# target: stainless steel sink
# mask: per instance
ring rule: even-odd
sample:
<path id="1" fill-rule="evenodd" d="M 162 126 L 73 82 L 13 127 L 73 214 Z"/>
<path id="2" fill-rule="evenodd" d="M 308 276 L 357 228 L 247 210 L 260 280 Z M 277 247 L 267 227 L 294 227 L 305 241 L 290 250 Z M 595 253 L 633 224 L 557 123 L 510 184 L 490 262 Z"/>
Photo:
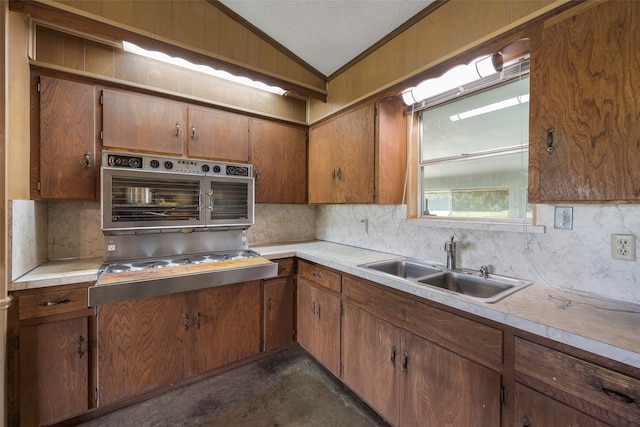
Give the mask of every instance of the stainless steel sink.
<path id="1" fill-rule="evenodd" d="M 395 277 L 409 280 L 416 284 L 436 288 L 478 301 L 486 303 L 493 303 L 500 300 L 529 285 L 529 282 L 503 276 L 491 275 L 487 277 L 482 277 L 479 272 L 464 269 L 450 270 L 439 266 L 405 258 L 401 258 L 359 265 L 362 267 L 390 275 Z"/>
<path id="2" fill-rule="evenodd" d="M 455 272 L 451 271 L 436 275 L 419 279 L 418 282 L 424 284 L 436 287 L 479 300 L 483 302 L 495 302 L 505 297 L 530 284 L 529 282 L 498 276 L 491 276 L 491 278 L 484 278 L 469 272 Z"/>
<path id="3" fill-rule="evenodd" d="M 442 269 L 432 266 L 404 259 L 395 259 L 391 260 L 388 260 L 361 265 L 364 267 L 402 278 L 413 279 L 417 279 L 429 275 L 442 272 Z"/>

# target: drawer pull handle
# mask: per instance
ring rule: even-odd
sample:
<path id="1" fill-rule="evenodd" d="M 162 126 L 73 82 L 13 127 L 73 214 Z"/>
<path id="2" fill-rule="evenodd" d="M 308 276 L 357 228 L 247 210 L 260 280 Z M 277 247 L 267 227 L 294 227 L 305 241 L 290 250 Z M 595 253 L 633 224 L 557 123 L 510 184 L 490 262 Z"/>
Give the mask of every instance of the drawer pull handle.
<path id="1" fill-rule="evenodd" d="M 64 297 L 57 300 L 49 301 L 45 301 L 41 303 L 40 302 L 40 306 L 45 307 L 53 306 L 57 305 L 64 304 L 71 302 L 71 300 L 65 297 Z"/>
<path id="2" fill-rule="evenodd" d="M 531 423 L 527 416 L 525 415 L 522 419 L 522 427 L 530 427 L 531 425 Z"/>
<path id="3" fill-rule="evenodd" d="M 592 379 L 589 383 L 595 390 L 603 393 L 610 398 L 617 401 L 624 403 L 634 403 L 639 404 L 640 400 L 639 399 L 637 403 L 635 399 L 634 399 L 620 392 L 609 389 L 603 386 L 601 382 L 596 379 Z"/>
<path id="4" fill-rule="evenodd" d="M 84 347 L 85 339 L 81 336 L 79 336 L 76 342 L 76 345 L 77 353 L 81 359 L 84 354 L 85 354 Z"/>
<path id="5" fill-rule="evenodd" d="M 405 352 L 403 356 L 402 363 L 402 367 L 404 371 L 407 371 L 408 369 L 408 361 L 409 357 L 407 353 Z"/>
<path id="6" fill-rule="evenodd" d="M 323 277 L 318 273 L 314 272 L 313 274 L 312 272 L 312 276 L 318 279 L 320 279 Z"/>
<path id="7" fill-rule="evenodd" d="M 395 368 L 396 362 L 396 351 L 397 353 L 396 347 L 394 344 L 391 348 L 391 355 L 390 359 L 392 366 L 394 366 Z"/>

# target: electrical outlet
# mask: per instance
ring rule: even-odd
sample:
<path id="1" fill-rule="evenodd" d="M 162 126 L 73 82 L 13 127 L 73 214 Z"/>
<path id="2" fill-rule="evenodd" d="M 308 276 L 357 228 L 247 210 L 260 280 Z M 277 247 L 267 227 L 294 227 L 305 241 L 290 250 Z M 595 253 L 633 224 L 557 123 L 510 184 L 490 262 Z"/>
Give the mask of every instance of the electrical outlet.
<path id="1" fill-rule="evenodd" d="M 284 218 L 282 218 L 279 220 L 280 224 L 280 228 L 285 228 L 286 226 L 286 219 Z"/>
<path id="2" fill-rule="evenodd" d="M 636 253 L 635 236 L 631 235 L 612 234 L 611 237 L 611 249 L 612 259 L 631 261 L 636 261 Z"/>

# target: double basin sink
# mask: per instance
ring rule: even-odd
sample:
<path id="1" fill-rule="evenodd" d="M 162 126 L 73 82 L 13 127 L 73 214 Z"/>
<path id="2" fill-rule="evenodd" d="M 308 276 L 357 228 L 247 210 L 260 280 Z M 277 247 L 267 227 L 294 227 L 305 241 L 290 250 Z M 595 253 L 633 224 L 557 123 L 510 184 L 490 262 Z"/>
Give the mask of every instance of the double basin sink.
<path id="1" fill-rule="evenodd" d="M 390 275 L 399 278 L 408 280 L 417 284 L 440 289 L 478 301 L 486 303 L 494 303 L 532 283 L 518 279 L 501 276 L 491 275 L 484 277 L 479 272 L 463 269 L 450 270 L 434 265 L 406 258 L 400 258 L 359 265 L 361 267 Z"/>

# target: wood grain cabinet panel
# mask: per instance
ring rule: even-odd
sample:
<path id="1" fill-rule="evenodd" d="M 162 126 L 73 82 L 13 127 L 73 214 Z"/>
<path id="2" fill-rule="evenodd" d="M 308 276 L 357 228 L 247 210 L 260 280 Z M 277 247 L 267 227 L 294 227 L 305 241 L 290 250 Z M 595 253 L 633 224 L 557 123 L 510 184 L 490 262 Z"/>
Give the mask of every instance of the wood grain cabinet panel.
<path id="1" fill-rule="evenodd" d="M 637 27 L 640 17 L 640 3 L 633 1 L 615 1 L 597 2 L 591 1 L 579 5 L 545 22 L 541 36 L 532 39 L 531 68 L 531 106 L 529 202 L 640 202 L 640 108 L 637 82 L 640 77 L 640 32 L 629 30 Z"/>
<path id="2" fill-rule="evenodd" d="M 517 381 L 540 389 L 543 393 L 550 393 L 554 398 L 613 425 L 640 425 L 640 377 L 632 377 L 544 346 L 516 337 L 515 344 L 515 369 Z M 539 415 L 535 413 L 529 417 Z"/>
<path id="3" fill-rule="evenodd" d="M 57 286 L 49 292 L 38 289 L 24 290 L 12 293 L 15 303 L 8 310 L 7 347 L 7 382 L 6 386 L 8 425 L 25 427 L 50 425 L 84 413 L 95 407 L 94 395 L 95 349 L 95 318 L 93 310 L 87 309 L 86 288 L 93 283 L 80 283 L 72 285 Z M 84 298 L 79 298 L 82 293 Z"/>
<path id="4" fill-rule="evenodd" d="M 138 151 L 153 152 L 162 154 L 183 155 L 186 129 L 187 106 L 183 103 L 150 96 L 104 89 L 102 93 L 103 115 L 103 147 Z"/>
<path id="5" fill-rule="evenodd" d="M 103 406 L 175 383 L 246 358 L 260 351 L 260 281 L 252 281 L 236 284 L 216 287 L 195 291 L 120 302 L 99 306 L 98 327 L 99 406 Z"/>
<path id="6" fill-rule="evenodd" d="M 246 116 L 213 109 L 189 106 L 188 110 L 187 145 L 187 153 L 188 157 L 194 157 L 244 163 L 248 163 L 250 158 L 249 133 L 249 118 Z"/>
<path id="7" fill-rule="evenodd" d="M 338 115 L 310 128 L 309 137 L 309 203 L 315 204 L 330 203 L 378 203 L 383 204 L 402 203 L 406 157 L 406 132 L 401 99 L 392 98 L 378 103 L 368 103 Z"/>
<path id="8" fill-rule="evenodd" d="M 303 204 L 307 202 L 307 129 L 263 120 L 252 119 L 250 123 L 251 129 L 251 135 L 252 163 L 254 167 L 255 180 L 255 197 L 257 203 Z"/>
<path id="9" fill-rule="evenodd" d="M 294 310 L 294 296 L 295 294 L 293 277 L 280 277 L 280 278 L 263 281 L 264 296 L 263 305 L 263 309 L 264 317 L 263 322 L 264 326 L 263 335 L 263 351 L 269 351 L 275 349 L 284 347 L 292 343 L 294 339 L 294 321 L 295 317 Z"/>
<path id="10" fill-rule="evenodd" d="M 89 351 L 88 318 L 85 316 L 24 327 L 20 331 L 20 426 L 26 427 L 48 425 L 86 412 L 89 408 Z"/>
<path id="11" fill-rule="evenodd" d="M 298 276 L 314 283 L 315 285 L 324 287 L 333 291 L 340 293 L 342 289 L 342 278 L 341 274 L 324 267 L 304 261 L 298 261 Z"/>
<path id="12" fill-rule="evenodd" d="M 210 288 L 194 292 L 192 296 L 191 321 L 189 328 L 191 343 L 191 357 L 192 371 L 189 375 L 198 375 L 243 359 L 260 352 L 260 281 L 256 280 L 239 284 Z"/>
<path id="13" fill-rule="evenodd" d="M 58 79 L 40 75 L 39 128 L 39 142 L 36 146 L 34 152 L 39 152 L 39 158 L 32 156 L 33 169 L 37 170 L 34 196 L 48 200 L 77 200 L 94 201 L 97 196 L 96 185 L 97 177 L 96 154 L 95 90 L 93 85 Z"/>
<path id="14" fill-rule="evenodd" d="M 319 287 L 315 287 L 314 283 L 299 277 L 297 292 L 297 332 L 298 342 L 317 360 L 338 377 L 340 377 L 340 362 L 341 302 L 339 297 Z"/>
<path id="15" fill-rule="evenodd" d="M 188 312 L 185 294 L 172 294 L 99 306 L 98 325 L 98 378 L 99 406 L 105 406 L 120 400 L 162 387 L 188 377 L 189 371 L 189 362 L 187 358 L 187 332 L 184 328 L 188 320 L 183 318 Z"/>
<path id="16" fill-rule="evenodd" d="M 394 426 L 424 426 L 449 425 L 500 426 L 501 418 L 501 374 L 481 365 L 393 324 L 349 303 L 344 303 L 343 334 L 343 381 L 366 401 Z"/>
<path id="17" fill-rule="evenodd" d="M 567 405 L 561 403 L 534 390 L 520 384 L 516 383 L 515 388 L 515 425 L 529 426 L 533 427 L 538 426 L 555 426 L 604 427 L 610 425 L 601 422 Z"/>

